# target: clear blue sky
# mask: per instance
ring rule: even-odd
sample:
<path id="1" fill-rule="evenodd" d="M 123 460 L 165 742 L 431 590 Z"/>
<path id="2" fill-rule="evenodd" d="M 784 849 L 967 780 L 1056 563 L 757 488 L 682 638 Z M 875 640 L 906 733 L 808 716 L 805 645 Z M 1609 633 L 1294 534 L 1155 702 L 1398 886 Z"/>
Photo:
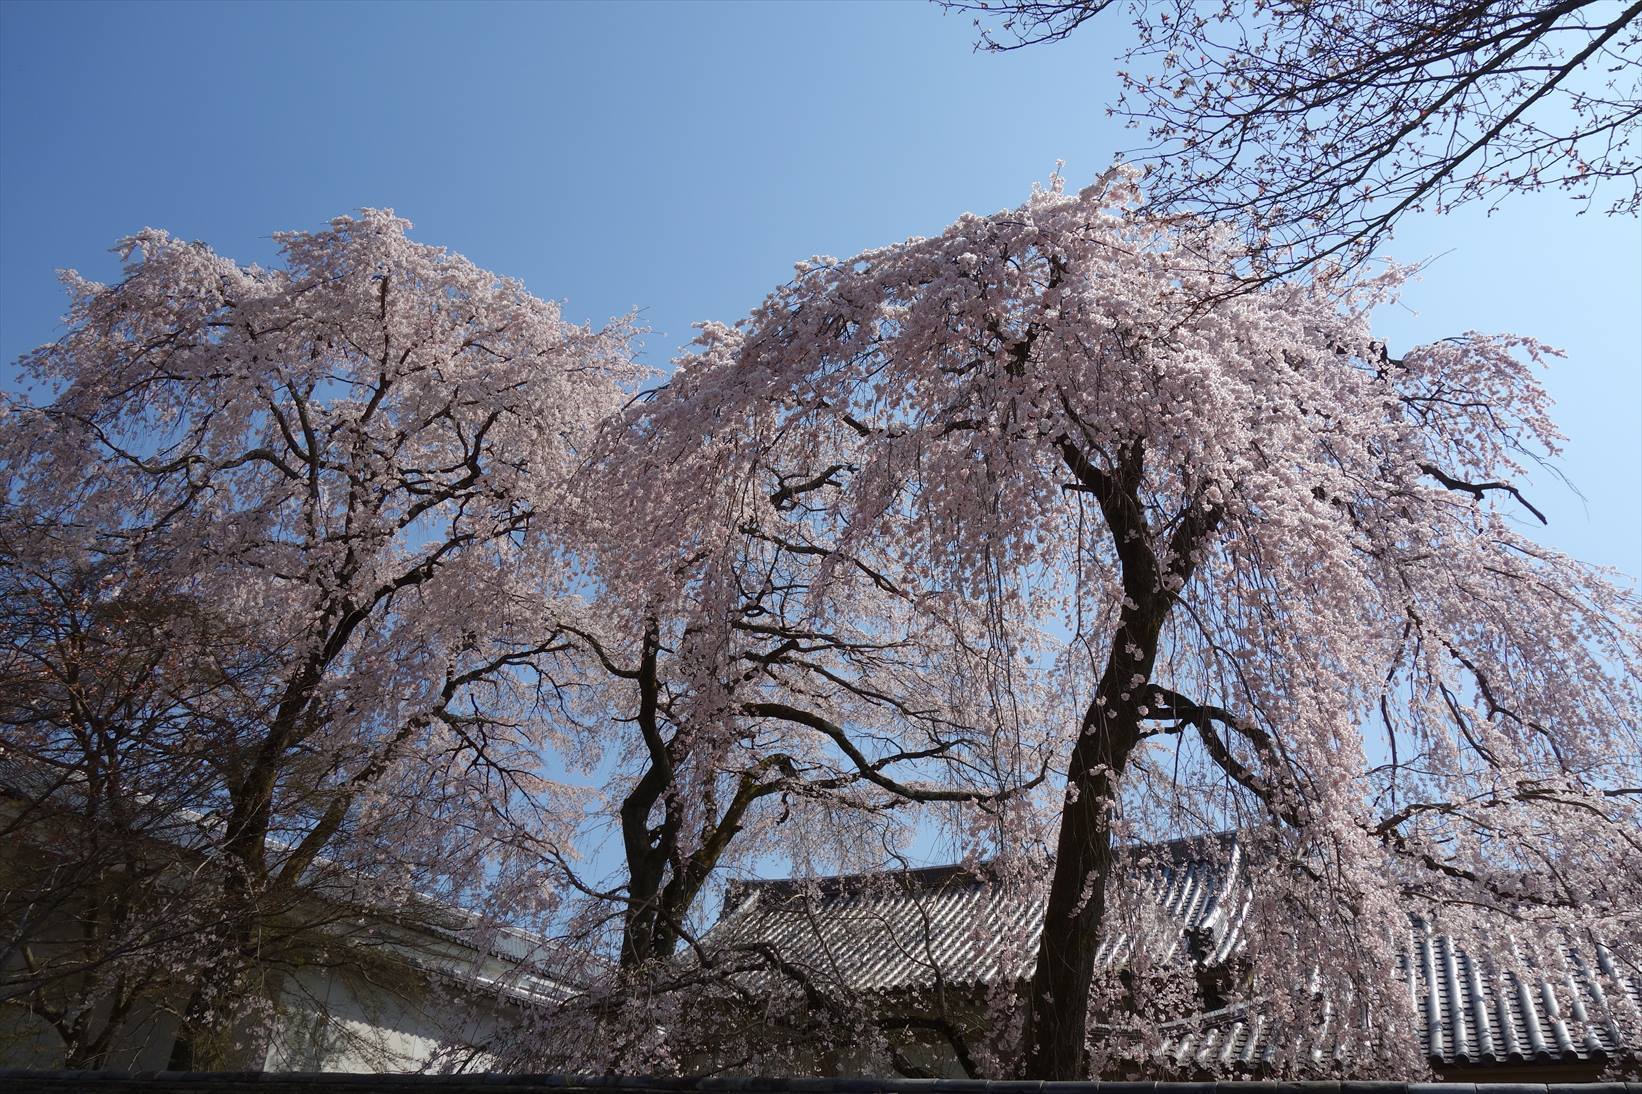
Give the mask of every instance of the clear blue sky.
<path id="1" fill-rule="evenodd" d="M 692 320 L 738 318 L 801 259 L 937 231 L 959 213 L 1013 206 L 1062 159 L 1074 186 L 1092 178 L 1129 139 L 1102 111 L 1113 89 L 1110 60 L 1128 29 L 1115 18 L 1093 23 L 1071 42 L 1003 57 L 973 54 L 969 21 L 922 3 L 738 4 L 36 4 L 0 3 L 0 375 L 9 384 L 16 355 L 55 336 L 64 302 L 53 271 L 66 265 L 107 280 L 113 240 L 147 224 L 164 228 L 246 262 L 272 260 L 271 231 L 313 227 L 361 206 L 390 206 L 415 222 L 417 238 L 451 247 L 594 320 L 637 307 L 651 328 L 647 356 L 662 363 L 688 338 Z M 1636 221 L 1577 216 L 1571 204 L 1550 195 L 1409 225 L 1391 251 L 1409 261 L 1444 253 L 1384 324 L 1394 348 L 1471 329 L 1521 331 L 1565 348 L 1570 355 L 1549 378 L 1570 443 L 1564 469 L 1585 497 L 1543 480 L 1532 495 L 1554 522 L 1542 539 L 1582 557 L 1642 576 L 1642 233 Z"/>

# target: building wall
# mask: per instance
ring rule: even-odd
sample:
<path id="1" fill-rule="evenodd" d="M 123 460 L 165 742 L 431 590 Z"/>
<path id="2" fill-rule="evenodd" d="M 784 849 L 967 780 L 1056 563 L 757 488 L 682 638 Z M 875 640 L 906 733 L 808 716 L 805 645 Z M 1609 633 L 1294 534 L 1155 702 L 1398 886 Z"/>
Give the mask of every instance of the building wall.
<path id="1" fill-rule="evenodd" d="M 496 1029 L 489 1003 L 401 967 L 386 967 L 375 982 L 360 970 L 306 969 L 285 980 L 272 1023 L 267 1028 L 242 1031 L 231 1066 L 253 1070 L 343 1072 L 414 1072 L 437 1067 L 442 1045 L 483 1045 Z M 63 1040 L 49 1025 L 17 1002 L 0 1004 L 0 1068 L 61 1069 L 65 1063 Z M 175 1015 L 166 1010 L 147 1005 L 125 1022 L 103 1067 L 114 1070 L 149 1071 L 167 1068 L 176 1030 Z"/>
<path id="2" fill-rule="evenodd" d="M 478 1046 L 489 1042 L 496 1024 L 487 1006 L 462 993 L 438 990 L 418 976 L 415 983 L 405 983 L 407 970 L 390 970 L 397 982 L 373 983 L 357 973 L 320 969 L 303 970 L 286 987 L 279 1016 L 260 1065 L 268 1071 L 410 1072 L 434 1069 L 439 1064 L 441 1047 L 452 1045 Z"/>

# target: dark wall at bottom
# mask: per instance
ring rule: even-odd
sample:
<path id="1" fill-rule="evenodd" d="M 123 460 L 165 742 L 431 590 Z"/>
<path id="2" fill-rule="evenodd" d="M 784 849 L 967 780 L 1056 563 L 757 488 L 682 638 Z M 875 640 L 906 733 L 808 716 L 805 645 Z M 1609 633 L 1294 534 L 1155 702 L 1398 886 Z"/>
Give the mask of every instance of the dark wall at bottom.
<path id="1" fill-rule="evenodd" d="M 0 1070 L 0 1094 L 204 1094 L 418 1094 L 1642 1094 L 1642 1082 L 1550 1083 L 1479 1082 L 1417 1083 L 1328 1081 L 1287 1083 L 1244 1081 L 1180 1083 L 1154 1082 L 1041 1082 L 883 1079 L 670 1078 L 487 1074 L 436 1076 L 431 1075 L 247 1073 L 177 1073 L 85 1072 Z"/>

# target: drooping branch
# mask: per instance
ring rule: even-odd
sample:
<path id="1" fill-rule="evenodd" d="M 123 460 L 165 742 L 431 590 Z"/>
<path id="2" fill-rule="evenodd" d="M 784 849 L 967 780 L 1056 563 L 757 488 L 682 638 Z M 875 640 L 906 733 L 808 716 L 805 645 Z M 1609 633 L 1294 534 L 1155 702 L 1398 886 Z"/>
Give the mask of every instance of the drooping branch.
<path id="1" fill-rule="evenodd" d="M 1149 718 L 1177 721 L 1177 728 L 1189 724 L 1195 727 L 1206 752 L 1227 776 L 1256 796 L 1273 815 L 1296 829 L 1304 828 L 1307 822 L 1295 795 L 1280 795 L 1273 784 L 1238 759 L 1216 733 L 1214 727 L 1217 723 L 1242 736 L 1270 768 L 1281 762 L 1271 736 L 1247 719 L 1216 705 L 1196 702 L 1170 689 L 1154 685 L 1148 689 L 1150 700 Z"/>
<path id="2" fill-rule="evenodd" d="M 748 716 L 777 719 L 814 730 L 827 737 L 850 762 L 860 778 L 887 791 L 895 797 L 918 802 L 996 802 L 1021 794 L 1041 784 L 1046 775 L 1042 772 L 1022 784 L 993 791 L 968 790 L 913 786 L 891 778 L 883 773 L 884 768 L 897 761 L 912 758 L 913 754 L 893 755 L 877 761 L 870 760 L 856 745 L 845 728 L 818 714 L 782 702 L 756 702 L 743 705 L 742 710 Z"/>
<path id="3" fill-rule="evenodd" d="M 1527 501 L 1518 488 L 1512 484 L 1501 481 L 1477 483 L 1466 482 L 1448 474 L 1434 465 L 1422 462 L 1419 469 L 1435 479 L 1448 489 L 1469 494 L 1479 501 L 1490 491 L 1504 491 L 1510 494 L 1543 524 L 1548 524 L 1547 518 L 1539 509 Z"/>

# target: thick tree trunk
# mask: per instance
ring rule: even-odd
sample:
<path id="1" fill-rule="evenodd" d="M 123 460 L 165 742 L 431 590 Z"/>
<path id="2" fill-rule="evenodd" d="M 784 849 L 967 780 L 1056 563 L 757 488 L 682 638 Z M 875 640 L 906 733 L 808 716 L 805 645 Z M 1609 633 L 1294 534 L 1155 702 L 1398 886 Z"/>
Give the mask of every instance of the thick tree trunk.
<path id="1" fill-rule="evenodd" d="M 227 1052 L 234 1019 L 237 1015 L 245 963 L 238 961 L 226 961 L 207 970 L 196 982 L 185 1006 L 175 1034 L 167 1068 L 174 1071 L 219 1070 L 232 1065 Z"/>
<path id="2" fill-rule="evenodd" d="M 209 959 L 194 975 L 188 1000 L 180 1016 L 168 1064 L 170 1070 L 214 1070 L 226 1066 L 226 1049 L 233 1022 L 241 1011 L 246 975 L 257 952 L 258 908 L 256 890 L 265 885 L 253 885 L 252 877 L 265 884 L 267 876 L 264 854 L 267 808 L 264 802 L 251 810 L 261 823 L 250 825 L 237 821 L 231 826 L 237 834 L 224 843 L 233 864 L 222 879 L 220 920 L 201 934 L 198 945 Z"/>
<path id="3" fill-rule="evenodd" d="M 197 1011 L 197 1006 L 203 1001 L 197 992 L 191 998 L 174 1036 L 173 1043 L 169 1056 L 166 1071 L 186 1072 L 195 1070 L 194 1061 L 194 1039 L 190 1031 L 190 1024 L 187 1017 L 189 1013 Z"/>
<path id="4" fill-rule="evenodd" d="M 1094 699 L 1086 711 L 1068 766 L 1066 798 L 1038 955 L 1028 999 L 1023 1052 L 1026 1078 L 1042 1080 L 1088 1079 L 1089 995 L 1105 917 L 1105 889 L 1114 861 L 1111 820 L 1128 757 L 1142 737 L 1141 712 L 1153 673 L 1164 623 L 1195 567 L 1194 554 L 1220 523 L 1220 509 L 1188 504 L 1169 539 L 1162 559 L 1155 552 L 1140 495 L 1145 453 L 1139 440 L 1124 446 L 1112 471 L 1098 469 L 1070 440 L 1061 444 L 1066 466 L 1099 501 L 1120 567 L 1125 602 Z"/>
<path id="5" fill-rule="evenodd" d="M 701 842 L 693 855 L 680 855 L 677 844 L 678 823 L 673 803 L 663 803 L 667 818 L 657 831 L 643 827 L 636 810 L 623 816 L 629 848 L 643 848 L 628 858 L 628 904 L 625 910 L 621 962 L 623 968 L 635 968 L 652 961 L 673 956 L 683 936 L 685 917 L 739 829 L 747 808 L 765 789 L 746 776 L 725 814 L 704 825 Z"/>
<path id="6" fill-rule="evenodd" d="M 620 815 L 628 870 L 628 902 L 624 914 L 621 966 L 628 969 L 672 957 L 682 939 L 688 912 L 740 829 L 748 809 L 761 797 L 775 790 L 779 782 L 761 782 L 758 774 L 770 761 L 740 776 L 730 802 L 720 815 L 710 787 L 706 790 L 706 817 L 695 850 L 687 855 L 680 851 L 683 809 L 669 797 L 675 776 L 674 742 L 664 738 L 660 721 L 659 637 L 653 622 L 645 634 L 640 668 L 634 675 L 639 688 L 638 723 L 650 757 L 649 765 L 623 803 Z M 649 818 L 659 804 L 662 823 L 652 828 Z"/>
<path id="7" fill-rule="evenodd" d="M 108 1047 L 104 1038 L 99 1038 L 98 1043 L 83 1045 L 79 1043 L 73 1043 L 69 1045 L 65 1054 L 65 1069 L 72 1071 L 101 1071 L 107 1066 Z"/>
<path id="8" fill-rule="evenodd" d="M 643 635 L 640 664 L 634 678 L 640 695 L 636 720 L 650 758 L 644 772 L 622 803 L 620 816 L 628 874 L 628 901 L 624 916 L 620 965 L 625 969 L 639 967 L 654 955 L 657 916 L 660 912 L 659 897 L 668 859 L 676 844 L 678 823 L 673 811 L 665 808 L 661 824 L 653 830 L 649 817 L 674 780 L 674 760 L 669 742 L 663 738 L 660 721 L 659 635 L 656 622 L 650 620 Z"/>
<path id="9" fill-rule="evenodd" d="M 1100 718 L 1083 733 L 1071 756 L 1066 803 L 1057 843 L 1056 857 L 1027 1011 L 1025 1074 L 1028 1079 L 1070 1080 L 1087 1078 L 1086 1036 L 1090 990 L 1105 917 L 1107 881 L 1113 864 L 1111 812 L 1127 757 L 1139 737 L 1134 717 Z"/>
<path id="10" fill-rule="evenodd" d="M 638 968 L 659 955 L 656 951 L 658 906 L 660 882 L 660 867 L 642 860 L 636 864 L 629 862 L 628 901 L 623 914 L 623 929 L 620 963 L 624 969 Z"/>

